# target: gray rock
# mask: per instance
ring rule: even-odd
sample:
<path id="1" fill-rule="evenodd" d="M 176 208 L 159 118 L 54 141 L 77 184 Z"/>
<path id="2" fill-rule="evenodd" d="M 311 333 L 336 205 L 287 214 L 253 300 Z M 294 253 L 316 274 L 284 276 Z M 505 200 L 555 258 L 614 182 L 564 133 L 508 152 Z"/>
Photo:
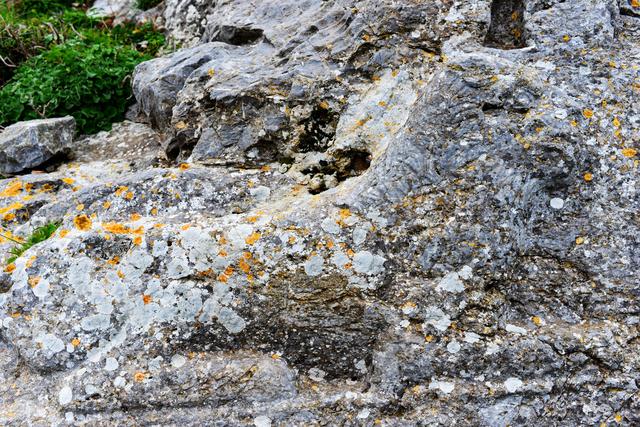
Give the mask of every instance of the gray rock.
<path id="1" fill-rule="evenodd" d="M 542 1 L 232 1 L 166 0 L 165 28 L 186 47 L 140 66 L 134 78 L 138 117 L 151 125 L 124 123 L 74 149 L 77 161 L 53 172 L 0 181 L 1 223 L 19 236 L 50 220 L 63 222 L 54 237 L 31 248 L 0 275 L 0 364 L 12 380 L 0 383 L 0 424 L 207 425 L 218 419 L 225 425 L 558 425 L 639 424 L 638 378 L 640 313 L 638 164 L 640 113 L 637 98 L 640 21 L 610 0 Z M 161 139 L 164 152 L 179 162 L 164 162 L 155 152 Z M 12 244 L 0 239 L 3 254 Z"/>
<path id="2" fill-rule="evenodd" d="M 70 116 L 60 118 L 36 120 L 17 123 L 6 128 L 0 134 L 0 173 L 13 174 L 22 172 L 39 167 L 56 156 L 64 153 L 70 149 L 75 130 L 75 120 Z"/>

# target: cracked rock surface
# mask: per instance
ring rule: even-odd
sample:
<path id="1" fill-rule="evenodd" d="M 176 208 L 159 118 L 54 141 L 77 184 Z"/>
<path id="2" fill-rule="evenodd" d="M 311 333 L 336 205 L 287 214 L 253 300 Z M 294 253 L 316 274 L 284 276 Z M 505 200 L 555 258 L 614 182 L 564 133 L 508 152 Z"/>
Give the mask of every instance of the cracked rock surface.
<path id="1" fill-rule="evenodd" d="M 132 80 L 137 102 L 128 122 L 73 144 L 71 161 L 55 171 L 0 179 L 0 224 L 25 237 L 34 227 L 56 220 L 62 224 L 53 237 L 30 249 L 0 273 L 0 421 L 1 425 L 214 425 L 247 426 L 349 425 L 417 426 L 640 425 L 640 177 L 640 6 L 632 0 L 434 0 L 272 0 L 166 0 L 157 11 L 168 33 L 183 44 L 175 53 L 139 65 Z M 0 240 L 3 252 L 13 244 Z"/>

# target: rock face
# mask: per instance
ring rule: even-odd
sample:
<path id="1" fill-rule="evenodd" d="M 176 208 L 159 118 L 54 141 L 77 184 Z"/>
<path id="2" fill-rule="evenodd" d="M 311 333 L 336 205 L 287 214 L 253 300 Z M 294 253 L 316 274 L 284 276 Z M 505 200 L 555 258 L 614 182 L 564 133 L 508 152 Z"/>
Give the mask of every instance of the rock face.
<path id="1" fill-rule="evenodd" d="M 17 123 L 8 127 L 0 133 L 0 174 L 15 174 L 39 167 L 56 156 L 63 154 L 70 149 L 75 130 L 75 119 L 70 116 L 60 118 L 35 120 Z"/>
<path id="2" fill-rule="evenodd" d="M 545 1 L 420 1 L 316 0 L 232 1 L 166 0 L 163 11 L 165 28 L 186 47 L 172 54 L 140 65 L 134 74 L 135 118 L 148 124 L 124 123 L 73 148 L 76 161 L 53 172 L 0 181 L 2 225 L 20 235 L 51 220 L 63 223 L 53 237 L 29 250 L 1 273 L 0 316 L 1 424 L 147 425 L 183 425 L 312 425 L 635 425 L 640 423 L 640 305 L 639 151 L 640 147 L 640 20 L 628 11 L 638 7 L 607 0 Z"/>

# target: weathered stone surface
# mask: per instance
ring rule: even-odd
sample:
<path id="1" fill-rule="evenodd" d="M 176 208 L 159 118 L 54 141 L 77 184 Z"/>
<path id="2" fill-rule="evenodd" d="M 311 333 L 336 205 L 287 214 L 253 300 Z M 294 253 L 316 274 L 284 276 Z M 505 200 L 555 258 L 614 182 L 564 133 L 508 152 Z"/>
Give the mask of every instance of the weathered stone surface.
<path id="1" fill-rule="evenodd" d="M 638 424 L 640 288 L 639 110 L 640 20 L 624 11 L 633 6 L 606 0 L 548 1 L 264 1 L 165 1 L 165 26 L 188 47 L 140 66 L 134 78 L 138 117 L 154 127 L 128 123 L 88 140 L 75 152 L 76 162 L 51 173 L 0 181 L 0 212 L 10 214 L 2 224 L 23 237 L 35 226 L 55 220 L 63 223 L 52 238 L 30 249 L 0 276 L 0 362 L 13 382 L 0 387 L 1 424 L 162 425 L 295 425 L 487 425 L 492 426 Z M 160 139 L 164 153 L 178 162 L 165 162 L 157 152 Z"/>
<path id="2" fill-rule="evenodd" d="M 75 120 L 69 116 L 63 118 L 35 120 L 17 123 L 6 128 L 0 134 L 0 173 L 7 174 L 13 174 L 23 172 L 40 166 L 58 155 L 63 154 L 70 149 L 75 130 Z"/>

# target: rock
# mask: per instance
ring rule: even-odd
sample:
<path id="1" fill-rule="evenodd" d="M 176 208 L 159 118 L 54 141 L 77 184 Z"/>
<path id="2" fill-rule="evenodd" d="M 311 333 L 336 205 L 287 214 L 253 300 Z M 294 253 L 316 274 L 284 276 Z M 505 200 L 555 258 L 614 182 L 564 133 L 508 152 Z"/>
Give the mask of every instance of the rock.
<path id="1" fill-rule="evenodd" d="M 0 181 L 1 225 L 21 237 L 48 221 L 62 222 L 55 236 L 29 249 L 0 275 L 0 363 L 12 380 L 0 384 L 0 423 L 112 425 L 152 424 L 203 425 L 217 418 L 229 425 L 555 425 L 638 424 L 639 310 L 638 142 L 640 120 L 637 92 L 640 21 L 609 0 L 537 1 L 232 1 L 167 0 L 163 14 L 168 33 L 183 41 L 185 48 L 138 66 L 134 79 L 139 124 L 124 123 L 73 148 L 74 161 L 53 172 Z M 1 237 L 2 254 L 13 245 Z"/>
<path id="2" fill-rule="evenodd" d="M 37 120 L 16 123 L 6 128 L 0 134 L 0 173 L 7 174 L 17 174 L 41 166 L 55 157 L 63 154 L 70 149 L 75 130 L 75 120 L 70 116 L 61 118 Z"/>

